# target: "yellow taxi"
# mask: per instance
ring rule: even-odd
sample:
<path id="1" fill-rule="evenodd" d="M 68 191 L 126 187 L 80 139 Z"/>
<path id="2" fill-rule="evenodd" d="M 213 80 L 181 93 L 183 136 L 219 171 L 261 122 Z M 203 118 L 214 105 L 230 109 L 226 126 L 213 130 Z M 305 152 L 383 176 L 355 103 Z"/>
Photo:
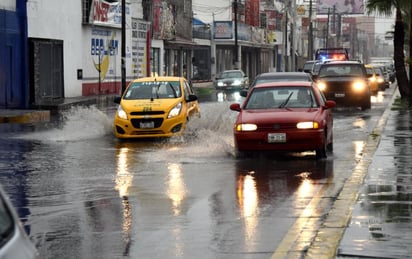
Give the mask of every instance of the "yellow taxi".
<path id="1" fill-rule="evenodd" d="M 384 83 L 384 79 L 378 74 L 376 72 L 373 66 L 368 64 L 364 64 L 366 69 L 369 82 L 370 90 L 372 95 L 376 95 L 378 92 L 380 88 L 380 85 Z"/>
<path id="2" fill-rule="evenodd" d="M 137 79 L 132 81 L 125 90 L 122 96 L 115 98 L 114 102 L 119 104 L 117 111 L 114 118 L 114 135 L 118 138 L 138 138 L 171 137 L 183 133 L 187 122 L 192 116 L 200 116 L 200 110 L 197 97 L 193 89 L 186 79 L 182 77 L 174 77 L 166 76 L 164 77 L 148 77 Z"/>

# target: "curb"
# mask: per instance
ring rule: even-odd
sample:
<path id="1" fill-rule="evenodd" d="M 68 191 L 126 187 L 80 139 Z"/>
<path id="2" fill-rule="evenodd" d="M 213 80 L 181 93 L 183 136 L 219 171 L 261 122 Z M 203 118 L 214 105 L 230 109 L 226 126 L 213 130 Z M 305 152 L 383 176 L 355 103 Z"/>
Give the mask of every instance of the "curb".
<path id="1" fill-rule="evenodd" d="M 46 122 L 50 121 L 50 111 L 46 110 L 1 110 L 0 113 L 0 123 L 29 123 L 42 122 Z"/>

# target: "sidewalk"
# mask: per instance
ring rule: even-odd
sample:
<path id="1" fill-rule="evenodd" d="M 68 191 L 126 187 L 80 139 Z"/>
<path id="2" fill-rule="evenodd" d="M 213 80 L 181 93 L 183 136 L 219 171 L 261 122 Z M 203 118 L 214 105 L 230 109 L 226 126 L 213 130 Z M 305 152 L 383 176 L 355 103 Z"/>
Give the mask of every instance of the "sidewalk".
<path id="1" fill-rule="evenodd" d="M 399 93 L 396 88 L 394 95 L 393 102 L 389 105 L 371 137 L 376 139 L 368 141 L 366 148 L 372 148 L 371 156 L 365 158 L 370 159 L 368 169 L 358 194 L 357 200 L 353 207 L 352 214 L 338 248 L 337 255 L 343 258 L 411 258 L 412 248 L 412 167 L 410 161 L 412 154 L 412 121 L 411 110 L 406 107 L 402 107 L 398 101 Z"/>

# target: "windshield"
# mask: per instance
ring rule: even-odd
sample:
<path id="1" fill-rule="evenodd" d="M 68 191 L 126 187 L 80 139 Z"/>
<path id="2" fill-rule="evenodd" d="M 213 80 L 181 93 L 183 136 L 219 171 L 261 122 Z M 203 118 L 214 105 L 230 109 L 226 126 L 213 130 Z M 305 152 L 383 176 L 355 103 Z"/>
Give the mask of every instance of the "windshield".
<path id="1" fill-rule="evenodd" d="M 363 77 L 364 75 L 364 70 L 362 70 L 361 66 L 357 65 L 341 64 L 337 64 L 335 65 L 325 65 L 320 67 L 319 73 L 319 77 L 337 77 L 342 76 L 359 77 Z"/>
<path id="2" fill-rule="evenodd" d="M 245 109 L 260 109 L 283 108 L 305 108 L 318 107 L 318 104 L 314 96 L 313 92 L 311 88 L 303 87 L 286 87 L 266 88 L 254 89 L 251 93 L 249 98 L 245 106 Z"/>
<path id="3" fill-rule="evenodd" d="M 221 78 L 241 78 L 243 77 L 241 72 L 237 71 L 233 71 L 229 72 L 224 72 L 221 74 Z"/>
<path id="4" fill-rule="evenodd" d="M 130 100 L 141 99 L 159 99 L 176 98 L 181 97 L 180 82 L 178 81 L 151 81 L 149 82 L 134 82 L 128 87 L 127 91 L 122 99 Z"/>

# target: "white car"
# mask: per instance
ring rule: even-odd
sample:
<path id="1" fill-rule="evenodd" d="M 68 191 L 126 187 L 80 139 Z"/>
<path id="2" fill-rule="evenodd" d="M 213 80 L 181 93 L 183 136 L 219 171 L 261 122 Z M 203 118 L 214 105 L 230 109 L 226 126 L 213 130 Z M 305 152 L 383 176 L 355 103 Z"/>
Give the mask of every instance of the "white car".
<path id="1" fill-rule="evenodd" d="M 17 215 L 15 210 L 12 205 L 10 201 L 0 186 L 0 258 L 17 258 L 26 259 L 39 258 L 39 255 L 35 247 L 27 235 L 23 228 L 20 220 Z"/>

